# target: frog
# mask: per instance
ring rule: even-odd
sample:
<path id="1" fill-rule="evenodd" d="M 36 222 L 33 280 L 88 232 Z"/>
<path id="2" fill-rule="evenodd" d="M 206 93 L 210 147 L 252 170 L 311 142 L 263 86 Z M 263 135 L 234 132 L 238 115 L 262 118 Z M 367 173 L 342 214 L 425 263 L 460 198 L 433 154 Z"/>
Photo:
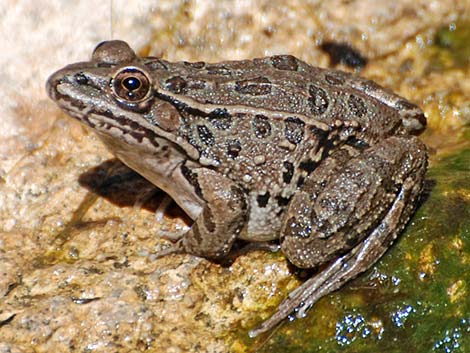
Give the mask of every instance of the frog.
<path id="1" fill-rule="evenodd" d="M 216 261 L 230 256 L 234 243 L 239 240 L 253 244 L 275 244 L 295 268 L 316 270 L 308 279 L 290 293 L 271 316 L 249 332 L 251 338 L 271 330 L 286 319 L 301 318 L 322 297 L 338 289 L 376 263 L 406 226 L 417 207 L 423 188 L 428 160 L 427 146 L 416 137 L 426 129 L 426 118 L 419 106 L 372 81 L 351 73 L 312 66 L 292 55 L 275 55 L 267 57 L 214 63 L 198 62 L 172 62 L 154 56 L 140 56 L 123 40 L 109 40 L 96 45 L 90 60 L 69 65 L 52 74 L 45 87 L 51 99 L 65 112 L 93 130 L 105 145 L 118 159 L 169 195 L 194 221 L 188 230 L 171 238 L 171 246 L 157 253 L 157 257 L 183 253 Z"/>

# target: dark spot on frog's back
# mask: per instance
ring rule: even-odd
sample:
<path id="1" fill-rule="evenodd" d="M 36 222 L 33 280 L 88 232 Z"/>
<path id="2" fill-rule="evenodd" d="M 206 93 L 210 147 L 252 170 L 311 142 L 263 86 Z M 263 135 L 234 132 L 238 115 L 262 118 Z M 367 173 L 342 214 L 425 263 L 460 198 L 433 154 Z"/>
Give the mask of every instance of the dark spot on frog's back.
<path id="1" fill-rule="evenodd" d="M 319 87 L 313 84 L 309 84 L 309 93 L 310 97 L 308 99 L 309 105 L 312 112 L 316 115 L 320 115 L 325 113 L 328 108 L 329 104 L 329 99 L 326 91 Z"/>
<path id="2" fill-rule="evenodd" d="M 271 62 L 272 66 L 279 70 L 296 71 L 298 70 L 298 61 L 294 56 L 288 55 L 277 55 L 271 57 Z"/>
<path id="3" fill-rule="evenodd" d="M 236 81 L 235 84 L 235 91 L 241 94 L 250 95 L 254 96 L 265 95 L 271 93 L 271 84 L 269 80 L 265 77 L 259 77 L 251 79 Z"/>
<path id="4" fill-rule="evenodd" d="M 256 137 L 260 138 L 264 138 L 269 136 L 271 133 L 271 126 L 268 117 L 264 115 L 258 114 L 257 114 L 253 120 L 252 122 L 252 126 Z"/>
<path id="5" fill-rule="evenodd" d="M 298 118 L 292 117 L 288 117 L 285 122 L 285 136 L 288 141 L 293 144 L 297 144 L 301 142 L 304 136 L 305 123 L 300 119 Z"/>
<path id="6" fill-rule="evenodd" d="M 225 130 L 230 128 L 232 123 L 232 117 L 230 113 L 224 108 L 217 108 L 212 111 L 208 116 L 209 120 L 213 126 L 220 130 Z"/>
<path id="7" fill-rule="evenodd" d="M 362 98 L 359 97 L 351 94 L 348 98 L 348 108 L 351 113 L 356 117 L 360 117 L 358 118 L 364 117 L 367 113 L 367 108 Z"/>
<path id="8" fill-rule="evenodd" d="M 197 130 L 199 137 L 204 144 L 208 146 L 210 146 L 214 145 L 214 141 L 215 142 L 213 133 L 211 132 L 207 126 L 203 125 L 197 125 Z"/>
<path id="9" fill-rule="evenodd" d="M 294 172 L 294 167 L 293 163 L 289 162 L 290 161 L 285 161 L 283 164 L 283 166 L 285 170 L 283 173 L 283 181 L 287 184 L 289 184 L 292 180 L 292 179 Z"/>
<path id="10" fill-rule="evenodd" d="M 305 171 L 309 174 L 315 170 L 318 164 L 318 163 L 311 160 L 307 160 L 300 163 L 299 166 L 300 169 Z"/>
<path id="11" fill-rule="evenodd" d="M 350 137 L 346 142 L 347 145 L 351 146 L 360 151 L 364 151 L 366 149 L 370 147 L 370 145 L 365 141 L 361 139 L 359 139 L 355 137 Z"/>
<path id="12" fill-rule="evenodd" d="M 165 81 L 165 88 L 171 92 L 178 94 L 184 92 L 184 91 L 187 86 L 187 81 L 183 78 L 180 76 L 173 76 Z"/>
<path id="13" fill-rule="evenodd" d="M 277 196 L 276 199 L 277 202 L 280 207 L 283 207 L 288 205 L 290 201 L 291 198 L 281 197 L 283 196 Z"/>
<path id="14" fill-rule="evenodd" d="M 266 207 L 266 206 L 269 201 L 270 197 L 270 193 L 268 192 L 264 193 L 266 194 L 258 195 L 257 198 L 257 202 L 259 207 L 262 208 Z"/>
<path id="15" fill-rule="evenodd" d="M 310 126 L 309 129 L 312 134 L 322 143 L 324 143 L 324 142 L 328 136 L 328 131 L 326 130 L 324 130 L 314 126 Z"/>
<path id="16" fill-rule="evenodd" d="M 241 144 L 239 140 L 235 139 L 233 140 L 228 140 L 227 143 L 227 154 L 230 158 L 234 159 L 238 157 L 239 153 L 241 150 Z"/>

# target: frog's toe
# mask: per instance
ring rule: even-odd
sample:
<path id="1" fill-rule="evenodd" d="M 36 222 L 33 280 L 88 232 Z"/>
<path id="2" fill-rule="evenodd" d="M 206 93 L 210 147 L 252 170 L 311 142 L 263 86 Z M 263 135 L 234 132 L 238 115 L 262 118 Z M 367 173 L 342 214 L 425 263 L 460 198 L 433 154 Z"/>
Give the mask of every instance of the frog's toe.
<path id="1" fill-rule="evenodd" d="M 168 240 L 174 243 L 181 239 L 185 233 L 189 231 L 190 227 L 182 222 L 167 222 L 165 219 L 165 213 L 170 205 L 173 201 L 167 194 L 160 204 L 155 213 L 155 218 L 158 223 L 161 224 L 161 228 L 159 229 L 158 236 L 162 239 Z"/>
<path id="2" fill-rule="evenodd" d="M 156 221 L 160 223 L 164 220 L 164 216 L 166 212 L 173 200 L 167 195 L 166 194 L 160 203 L 156 211 L 155 210 L 155 215 Z"/>
<path id="3" fill-rule="evenodd" d="M 155 253 L 152 256 L 154 260 L 173 254 L 180 254 L 185 252 L 181 243 L 181 241 L 179 241 L 167 247 L 159 250 Z"/>
<path id="4" fill-rule="evenodd" d="M 178 224 L 174 227 L 177 229 L 173 230 L 170 230 L 166 227 L 159 230 L 158 235 L 159 238 L 170 241 L 170 242 L 175 243 L 181 239 L 184 235 L 186 233 L 190 230 L 191 226 L 182 225 L 178 225 Z"/>

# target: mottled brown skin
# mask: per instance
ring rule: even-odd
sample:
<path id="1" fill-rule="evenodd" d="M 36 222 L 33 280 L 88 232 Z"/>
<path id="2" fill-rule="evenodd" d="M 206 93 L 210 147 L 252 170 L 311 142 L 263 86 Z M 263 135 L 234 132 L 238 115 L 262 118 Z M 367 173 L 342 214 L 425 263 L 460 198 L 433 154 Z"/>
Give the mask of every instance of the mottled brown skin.
<path id="1" fill-rule="evenodd" d="M 417 106 L 370 81 L 343 72 L 315 68 L 291 56 L 282 55 L 258 59 L 217 63 L 172 63 L 153 57 L 138 58 L 124 41 L 102 42 L 95 50 L 91 61 L 70 65 L 52 75 L 47 84 L 49 95 L 67 113 L 93 128 L 110 150 L 126 164 L 168 193 L 195 221 L 190 230 L 177 239 L 170 250 L 162 253 L 183 252 L 209 258 L 224 258 L 237 238 L 258 242 L 278 239 L 283 252 L 292 263 L 301 268 L 313 268 L 329 263 L 324 269 L 293 292 L 280 306 L 276 313 L 250 334 L 254 336 L 273 327 L 294 310 L 299 318 L 317 300 L 367 269 L 380 258 L 410 218 L 422 187 L 427 164 L 427 149 L 415 136 L 424 130 L 427 120 Z"/>

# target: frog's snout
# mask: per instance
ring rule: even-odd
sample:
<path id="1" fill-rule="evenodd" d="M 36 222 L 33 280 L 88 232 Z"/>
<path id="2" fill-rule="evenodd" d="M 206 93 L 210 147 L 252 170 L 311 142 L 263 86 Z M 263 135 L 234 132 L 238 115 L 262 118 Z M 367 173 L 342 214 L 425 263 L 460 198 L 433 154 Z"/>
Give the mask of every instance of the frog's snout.
<path id="1" fill-rule="evenodd" d="M 56 100 L 57 90 L 57 86 L 59 83 L 62 77 L 61 72 L 61 70 L 54 72 L 48 79 L 46 83 L 46 91 L 48 95 L 51 99 L 55 101 Z"/>
<path id="2" fill-rule="evenodd" d="M 70 65 L 57 71 L 52 74 L 48 79 L 46 83 L 46 90 L 48 94 L 51 99 L 57 102 L 60 98 L 64 98 L 64 92 L 61 92 L 61 88 L 66 84 L 78 86 L 77 85 L 81 82 L 86 84 L 87 83 L 82 81 L 86 80 L 84 76 L 81 80 L 79 75 L 75 74 L 69 69 Z"/>

